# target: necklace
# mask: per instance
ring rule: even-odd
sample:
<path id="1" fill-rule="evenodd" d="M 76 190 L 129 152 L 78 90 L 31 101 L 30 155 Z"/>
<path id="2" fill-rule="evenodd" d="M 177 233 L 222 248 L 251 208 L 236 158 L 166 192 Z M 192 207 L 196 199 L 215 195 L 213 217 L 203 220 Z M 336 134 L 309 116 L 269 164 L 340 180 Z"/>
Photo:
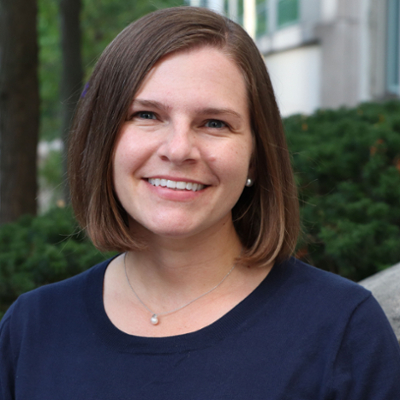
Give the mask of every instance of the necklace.
<path id="1" fill-rule="evenodd" d="M 205 296 L 210 293 L 216 289 L 222 284 L 235 268 L 236 264 L 235 263 L 232 267 L 219 283 L 208 291 L 193 299 L 189 302 L 177 308 L 167 312 L 159 313 L 158 314 L 153 311 L 142 301 L 133 288 L 131 284 L 127 274 L 126 263 L 126 253 L 124 253 L 124 269 L 126 278 L 129 286 L 132 291 L 137 299 L 144 307 L 148 311 L 152 314 L 150 321 L 153 325 L 157 325 L 159 322 L 159 317 L 171 314 L 176 312 L 188 306 L 197 300 Z"/>

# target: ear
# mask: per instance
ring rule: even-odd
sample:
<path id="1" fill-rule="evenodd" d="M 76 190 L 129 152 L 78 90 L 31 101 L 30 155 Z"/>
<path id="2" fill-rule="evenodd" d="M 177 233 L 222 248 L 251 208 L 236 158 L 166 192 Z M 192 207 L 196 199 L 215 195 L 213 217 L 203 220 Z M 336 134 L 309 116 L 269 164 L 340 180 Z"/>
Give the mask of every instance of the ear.
<path id="1" fill-rule="evenodd" d="M 253 183 L 256 178 L 256 170 L 255 166 L 254 151 L 253 153 L 250 160 L 248 172 L 247 177 L 251 179 L 252 179 Z"/>
<path id="2" fill-rule="evenodd" d="M 247 177 L 251 179 L 252 179 L 253 183 L 257 178 L 256 169 L 256 138 L 253 130 L 252 133 L 252 153 L 250 159 L 248 172 Z"/>

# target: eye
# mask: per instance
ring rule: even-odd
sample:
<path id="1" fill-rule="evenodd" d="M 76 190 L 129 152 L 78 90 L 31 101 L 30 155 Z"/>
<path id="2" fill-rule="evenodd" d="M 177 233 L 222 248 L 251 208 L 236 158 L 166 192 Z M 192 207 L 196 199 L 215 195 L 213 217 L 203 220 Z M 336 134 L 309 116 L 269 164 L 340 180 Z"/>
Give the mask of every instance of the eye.
<path id="1" fill-rule="evenodd" d="M 136 113 L 136 117 L 140 118 L 141 119 L 156 119 L 156 117 L 154 113 L 152 112 L 146 111 L 143 111 Z"/>
<path id="2" fill-rule="evenodd" d="M 223 121 L 217 120 L 210 120 L 206 122 L 205 126 L 208 128 L 221 129 L 227 127 L 227 126 Z"/>

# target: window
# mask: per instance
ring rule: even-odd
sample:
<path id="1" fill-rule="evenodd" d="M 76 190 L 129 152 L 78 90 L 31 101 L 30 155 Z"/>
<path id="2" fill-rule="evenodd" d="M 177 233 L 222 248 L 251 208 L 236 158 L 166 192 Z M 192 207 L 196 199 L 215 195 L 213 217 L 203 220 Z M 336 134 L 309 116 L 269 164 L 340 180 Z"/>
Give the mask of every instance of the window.
<path id="1" fill-rule="evenodd" d="M 264 35 L 272 33 L 279 29 L 298 22 L 300 18 L 300 0 L 220 0 L 217 4 L 220 4 L 220 11 L 235 21 L 243 26 L 244 16 L 244 2 L 250 1 L 254 2 L 256 15 L 251 17 L 251 21 L 255 23 L 252 28 L 255 26 L 255 32 L 256 37 L 260 37 Z M 205 0 L 184 0 L 191 5 L 196 5 L 202 7 L 210 7 L 211 1 Z M 400 0 L 393 0 L 398 3 Z"/>
<path id="2" fill-rule="evenodd" d="M 237 15 L 237 20 L 236 22 L 243 26 L 244 10 L 244 6 L 243 1 L 246 1 L 244 0 L 238 0 Z"/>
<path id="3" fill-rule="evenodd" d="M 263 35 L 269 32 L 269 20 L 268 6 L 269 0 L 256 0 L 256 12 L 257 16 L 256 23 L 256 36 L 258 37 Z"/>
<path id="4" fill-rule="evenodd" d="M 209 4 L 208 0 L 184 0 L 183 4 L 191 6 L 202 7 L 207 8 Z"/>
<path id="5" fill-rule="evenodd" d="M 259 37 L 266 34 L 269 34 L 279 29 L 298 22 L 300 18 L 300 0 L 256 0 L 256 36 Z M 242 2 L 244 0 L 238 0 Z"/>
<path id="6" fill-rule="evenodd" d="M 400 0 L 388 0 L 388 32 L 387 55 L 387 89 L 389 93 L 400 95 L 400 52 L 399 48 L 400 42 Z"/>
<path id="7" fill-rule="evenodd" d="M 278 28 L 291 24 L 298 21 L 299 17 L 299 0 L 278 0 L 278 11 L 277 24 Z"/>
<path id="8" fill-rule="evenodd" d="M 229 0 L 224 0 L 224 12 L 226 16 L 229 16 Z"/>

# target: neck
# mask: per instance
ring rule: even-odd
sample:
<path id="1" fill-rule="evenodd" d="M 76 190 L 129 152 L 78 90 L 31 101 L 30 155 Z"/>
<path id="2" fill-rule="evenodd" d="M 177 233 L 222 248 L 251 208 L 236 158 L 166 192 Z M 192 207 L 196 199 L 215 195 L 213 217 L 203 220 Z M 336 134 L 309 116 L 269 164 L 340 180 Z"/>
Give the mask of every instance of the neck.
<path id="1" fill-rule="evenodd" d="M 197 237 L 179 239 L 173 238 L 163 238 L 157 237 L 150 240 L 147 250 L 140 252 L 130 252 L 127 256 L 126 263 L 129 276 L 145 288 L 151 288 L 156 292 L 169 293 L 179 293 L 185 296 L 194 292 L 199 293 L 203 290 L 216 284 L 232 267 L 241 250 L 241 244 L 232 222 L 223 224 L 217 229 Z"/>

